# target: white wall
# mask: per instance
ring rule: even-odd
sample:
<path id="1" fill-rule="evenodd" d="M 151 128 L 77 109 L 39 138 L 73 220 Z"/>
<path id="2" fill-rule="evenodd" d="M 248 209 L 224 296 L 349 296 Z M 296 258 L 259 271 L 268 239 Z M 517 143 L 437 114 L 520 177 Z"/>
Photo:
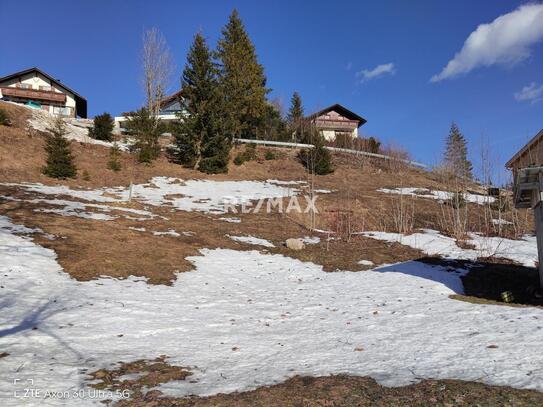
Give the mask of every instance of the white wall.
<path id="1" fill-rule="evenodd" d="M 39 90 L 41 86 L 52 86 L 54 91 L 65 94 L 66 96 L 66 101 L 64 106 L 72 108 L 72 114 L 74 114 L 76 105 L 75 98 L 73 94 L 58 86 L 50 83 L 48 79 L 42 75 L 38 73 L 37 75 L 33 72 L 32 72 L 18 78 L 14 78 L 10 80 L 0 83 L 0 86 L 7 87 L 16 87 L 18 83 L 29 85 L 33 88 L 31 89 Z M 51 105 L 50 109 L 51 113 L 53 108 Z"/>

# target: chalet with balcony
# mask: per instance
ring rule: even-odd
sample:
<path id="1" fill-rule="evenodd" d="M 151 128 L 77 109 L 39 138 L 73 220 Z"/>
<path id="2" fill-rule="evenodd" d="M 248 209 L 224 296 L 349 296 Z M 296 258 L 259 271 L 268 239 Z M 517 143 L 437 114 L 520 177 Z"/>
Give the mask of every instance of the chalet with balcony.
<path id="1" fill-rule="evenodd" d="M 0 78 L 0 99 L 6 101 L 22 104 L 35 108 L 47 111 L 55 115 L 59 115 L 67 117 L 76 117 L 87 118 L 87 100 L 70 88 L 65 85 L 59 80 L 52 77 L 38 68 L 35 67 Z"/>
<path id="2" fill-rule="evenodd" d="M 342 137 L 349 137 L 354 138 L 358 137 L 358 128 L 367 122 L 364 118 L 351 111 L 339 104 L 335 104 L 306 117 L 307 121 L 316 126 L 316 127 L 327 141 L 332 141 Z"/>

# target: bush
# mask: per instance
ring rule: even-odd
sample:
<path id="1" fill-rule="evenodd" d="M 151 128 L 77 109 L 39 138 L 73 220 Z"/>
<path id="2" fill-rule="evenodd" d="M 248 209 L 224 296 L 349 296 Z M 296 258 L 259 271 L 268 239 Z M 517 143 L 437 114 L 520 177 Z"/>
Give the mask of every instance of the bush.
<path id="1" fill-rule="evenodd" d="M 71 153 L 69 141 L 63 137 L 67 133 L 65 124 L 62 118 L 58 117 L 55 121 L 52 127 L 48 129 L 50 135 L 47 136 L 45 147 L 47 155 L 46 165 L 42 171 L 45 175 L 55 178 L 75 178 L 77 171 L 75 166 L 73 163 L 73 157 Z"/>
<path id="2" fill-rule="evenodd" d="M 89 172 L 86 170 L 84 170 L 82 175 L 82 179 L 85 181 L 90 181 L 91 179 Z"/>
<path id="3" fill-rule="evenodd" d="M 238 166 L 243 164 L 245 162 L 244 158 L 244 154 L 243 153 L 239 153 L 235 156 L 234 160 L 234 164 Z"/>
<path id="4" fill-rule="evenodd" d="M 114 127 L 114 120 L 112 116 L 108 113 L 104 113 L 101 115 L 96 115 L 93 121 L 94 126 L 89 131 L 89 136 L 97 140 L 108 141 L 112 141 L 112 131 Z"/>
<path id="5" fill-rule="evenodd" d="M 274 160 L 276 157 L 275 153 L 271 150 L 266 150 L 265 155 L 265 160 Z"/>
<path id="6" fill-rule="evenodd" d="M 220 155 L 210 157 L 202 159 L 199 165 L 199 170 L 208 174 L 226 173 L 228 169 L 227 167 L 228 159 L 223 157 Z"/>
<path id="7" fill-rule="evenodd" d="M 114 143 L 110 150 L 110 156 L 109 160 L 107 164 L 108 169 L 113 170 L 111 171 L 117 172 L 121 170 L 120 155 L 120 149 L 116 142 Z"/>
<path id="8" fill-rule="evenodd" d="M 0 109 L 0 125 L 9 126 L 11 125 L 11 122 L 6 112 L 2 109 Z"/>
<path id="9" fill-rule="evenodd" d="M 234 159 L 234 164 L 239 166 L 243 164 L 244 162 L 249 161 L 255 160 L 257 155 L 256 152 L 256 145 L 254 144 L 246 144 L 243 152 L 238 153 Z"/>

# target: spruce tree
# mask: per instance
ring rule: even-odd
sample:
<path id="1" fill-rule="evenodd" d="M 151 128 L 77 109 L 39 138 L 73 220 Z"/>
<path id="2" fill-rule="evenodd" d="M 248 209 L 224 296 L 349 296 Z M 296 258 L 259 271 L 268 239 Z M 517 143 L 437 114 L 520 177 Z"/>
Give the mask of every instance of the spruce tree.
<path id="1" fill-rule="evenodd" d="M 179 123 L 173 129 L 176 147 L 173 153 L 180 163 L 208 173 L 226 172 L 228 163 L 231 143 L 223 129 L 224 117 L 223 105 L 217 77 L 217 69 L 203 35 L 197 33 L 187 56 L 187 63 L 183 71 L 181 92 L 183 99 L 184 114 Z"/>
<path id="2" fill-rule="evenodd" d="M 445 168 L 454 176 L 465 179 L 472 179 L 472 164 L 467 157 L 467 144 L 465 139 L 457 125 L 453 122 L 448 136 L 446 142 L 446 147 L 444 157 Z"/>
<path id="3" fill-rule="evenodd" d="M 318 175 L 325 175 L 333 172 L 332 158 L 329 150 L 325 148 L 324 138 L 316 128 L 313 127 L 302 133 L 302 142 L 306 144 L 312 144 L 315 148 L 300 150 L 298 157 L 301 162 L 309 173 L 312 173 Z"/>
<path id="4" fill-rule="evenodd" d="M 160 151 L 159 138 L 165 129 L 160 120 L 151 114 L 147 108 L 141 108 L 140 110 L 126 114 L 127 121 L 125 123 L 125 128 L 128 134 L 135 138 L 135 142 L 131 148 L 136 151 L 139 163 L 150 163 L 160 155 Z"/>
<path id="5" fill-rule="evenodd" d="M 111 141 L 113 137 L 112 133 L 114 126 L 114 120 L 112 116 L 108 113 L 103 113 L 103 114 L 95 116 L 93 123 L 93 127 L 89 131 L 89 135 L 93 138 L 98 140 L 107 141 Z"/>
<path id="6" fill-rule="evenodd" d="M 45 150 L 47 154 L 46 164 L 41 171 L 46 175 L 55 178 L 65 179 L 66 178 L 75 178 L 77 171 L 73 161 L 73 157 L 70 148 L 70 142 L 64 137 L 67 133 L 65 122 L 61 117 L 57 117 L 50 128 L 46 129 L 49 133 L 46 139 Z"/>
<path id="7" fill-rule="evenodd" d="M 301 97 L 298 92 L 294 92 L 291 98 L 291 103 L 287 117 L 291 134 L 294 141 L 300 141 L 301 137 L 302 125 L 304 116 L 304 112 Z"/>
<path id="8" fill-rule="evenodd" d="M 266 112 L 266 96 L 269 91 L 266 87 L 266 79 L 262 65 L 258 63 L 255 48 L 246 31 L 237 11 L 233 10 L 228 22 L 222 32 L 222 37 L 218 42 L 216 55 L 220 63 L 219 75 L 221 90 L 225 103 L 227 123 L 227 129 L 231 137 L 252 138 L 257 138 L 262 134 Z"/>
<path id="9" fill-rule="evenodd" d="M 116 141 L 113 145 L 112 148 L 111 146 L 109 160 L 107 164 L 108 168 L 113 171 L 117 172 L 121 170 L 120 154 L 120 149 Z"/>

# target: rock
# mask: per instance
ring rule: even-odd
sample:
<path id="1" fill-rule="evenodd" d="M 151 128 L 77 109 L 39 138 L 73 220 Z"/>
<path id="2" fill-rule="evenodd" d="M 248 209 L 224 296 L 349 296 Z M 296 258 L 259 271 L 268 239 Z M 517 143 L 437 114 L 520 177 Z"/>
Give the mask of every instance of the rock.
<path id="1" fill-rule="evenodd" d="M 291 249 L 292 250 L 300 250 L 304 249 L 305 246 L 303 240 L 299 238 L 288 238 L 285 243 L 287 248 Z"/>

